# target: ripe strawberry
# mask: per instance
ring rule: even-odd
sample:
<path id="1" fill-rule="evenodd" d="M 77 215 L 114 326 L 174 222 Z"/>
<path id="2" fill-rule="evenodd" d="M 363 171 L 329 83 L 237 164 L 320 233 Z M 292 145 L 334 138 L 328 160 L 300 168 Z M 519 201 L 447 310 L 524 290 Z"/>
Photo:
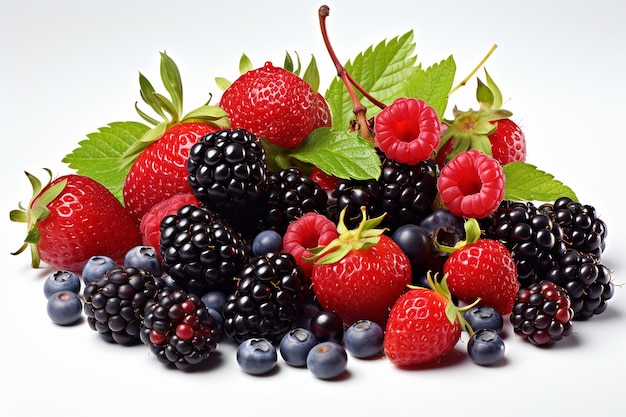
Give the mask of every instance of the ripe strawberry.
<path id="1" fill-rule="evenodd" d="M 344 223 L 345 210 L 341 212 L 337 230 L 340 236 L 325 247 L 312 249 L 314 264 L 311 278 L 313 290 L 320 304 L 324 309 L 338 314 L 348 326 L 360 319 L 368 319 L 384 326 L 391 307 L 395 301 L 406 289 L 411 282 L 411 271 L 409 259 L 402 250 L 391 238 L 382 234 L 383 229 L 375 229 L 385 216 L 367 220 L 364 207 L 361 212 L 363 220 L 356 229 L 347 230 Z"/>
<path id="2" fill-rule="evenodd" d="M 509 118 L 505 118 L 493 122 L 497 127 L 495 131 L 488 136 L 490 142 L 493 157 L 503 165 L 512 162 L 519 161 L 524 162 L 526 159 L 526 142 L 524 134 L 519 126 Z"/>
<path id="3" fill-rule="evenodd" d="M 275 67 L 269 61 L 262 67 L 248 71 L 235 80 L 224 92 L 219 104 L 228 114 L 232 128 L 242 128 L 253 133 L 258 137 L 265 137 L 269 142 L 284 148 L 294 148 L 301 144 L 312 131 L 316 128 L 329 125 L 329 114 L 328 105 L 321 95 L 313 91 L 309 84 L 295 74 L 280 67 Z"/>
<path id="4" fill-rule="evenodd" d="M 411 286 L 409 290 L 400 296 L 392 307 L 386 325 L 384 344 L 384 352 L 386 356 L 394 365 L 401 366 L 420 365 L 440 359 L 454 348 L 460 337 L 463 328 L 468 327 L 462 313 L 469 307 L 457 308 L 454 304 L 446 284 L 446 276 L 439 282 L 428 272 L 427 277 L 430 288 Z"/>
<path id="5" fill-rule="evenodd" d="M 480 237 L 480 231 L 478 223 L 475 219 L 470 219 L 465 223 L 466 235 L 466 240 L 458 243 L 454 248 L 443 248 L 446 252 L 451 253 L 444 264 L 443 272 L 447 275 L 447 282 L 450 292 L 462 302 L 471 302 L 480 297 L 480 303 L 495 308 L 500 314 L 505 315 L 510 313 L 514 304 L 516 295 L 520 287 L 518 279 L 516 265 L 509 250 L 499 241 Z"/>
<path id="6" fill-rule="evenodd" d="M 18 254 L 29 248 L 32 256 L 31 267 L 39 267 L 41 261 L 54 268 L 80 273 L 87 260 L 93 256 L 100 255 L 107 256 L 118 262 L 123 262 L 125 253 L 133 247 L 141 244 L 141 238 L 137 224 L 115 196 L 105 187 L 89 177 L 74 174 L 62 176 L 52 181 L 52 173 L 47 169 L 51 179 L 45 186 L 33 175 L 26 173 L 33 188 L 33 196 L 27 208 L 21 208 L 10 212 L 11 221 L 27 223 L 28 231 L 27 236 L 21 248 L 12 254 Z"/>
<path id="7" fill-rule="evenodd" d="M 385 108 L 376 116 L 374 126 L 376 142 L 381 150 L 390 158 L 398 162 L 413 165 L 429 158 L 440 142 L 440 120 L 435 110 L 422 100 L 411 98 L 398 98 L 392 104 Z"/>

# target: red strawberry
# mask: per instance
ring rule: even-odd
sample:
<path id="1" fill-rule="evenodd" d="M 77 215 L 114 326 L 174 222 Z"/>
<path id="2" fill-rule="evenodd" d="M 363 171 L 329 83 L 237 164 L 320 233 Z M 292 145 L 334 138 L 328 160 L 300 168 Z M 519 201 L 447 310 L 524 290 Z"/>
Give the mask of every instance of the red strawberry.
<path id="1" fill-rule="evenodd" d="M 460 337 L 462 330 L 467 325 L 461 313 L 467 308 L 460 309 L 455 306 L 446 285 L 445 277 L 438 283 L 428 272 L 427 276 L 430 288 L 415 287 L 411 286 L 409 290 L 400 296 L 391 309 L 386 326 L 384 341 L 384 352 L 386 356 L 394 365 L 401 366 L 420 365 L 440 359 L 454 348 Z"/>
<path id="2" fill-rule="evenodd" d="M 248 71 L 235 80 L 224 92 L 220 101 L 220 105 L 229 115 L 231 127 L 245 129 L 259 137 L 264 137 L 270 142 L 278 146 L 286 148 L 294 148 L 301 144 L 315 128 L 329 125 L 327 104 L 319 94 L 313 91 L 309 84 L 295 74 L 280 67 L 275 67 L 268 61 L 263 67 Z"/>
<path id="3" fill-rule="evenodd" d="M 344 223 L 345 210 L 341 212 L 337 229 L 339 237 L 325 247 L 310 250 L 315 254 L 311 279 L 314 293 L 323 309 L 339 314 L 347 326 L 360 319 L 368 319 L 384 326 L 391 307 L 395 301 L 407 288 L 411 281 L 411 271 L 409 259 L 398 245 L 386 235 L 382 234 L 383 229 L 375 229 L 384 216 L 366 220 L 364 207 L 362 213 L 363 220 L 356 229 L 347 230 Z"/>
<path id="4" fill-rule="evenodd" d="M 453 248 L 439 247 L 450 254 L 444 264 L 443 272 L 447 275 L 447 282 L 450 292 L 462 302 L 471 302 L 480 297 L 480 303 L 494 308 L 503 315 L 509 314 L 514 304 L 516 295 L 520 287 L 516 265 L 509 250 L 499 241 L 480 237 L 479 223 L 474 219 L 469 219 L 466 223 L 466 240 L 460 242 Z"/>
<path id="5" fill-rule="evenodd" d="M 80 273 L 84 265 L 89 258 L 96 255 L 102 255 L 110 257 L 117 262 L 123 262 L 125 253 L 133 247 L 141 244 L 141 238 L 137 224 L 115 196 L 101 184 L 86 176 L 72 174 L 59 177 L 53 181 L 51 172 L 47 170 L 50 175 L 50 182 L 43 186 L 37 178 L 30 174 L 26 174 L 33 188 L 33 196 L 27 209 L 22 208 L 9 212 L 12 221 L 27 223 L 28 232 L 24 245 L 13 254 L 19 254 L 29 247 L 32 255 L 32 267 L 39 267 L 41 261 L 55 268 Z"/>
<path id="6" fill-rule="evenodd" d="M 519 161 L 524 162 L 526 159 L 526 142 L 524 134 L 519 126 L 509 118 L 505 118 L 493 122 L 497 127 L 495 131 L 488 136 L 490 142 L 493 157 L 503 165 L 512 162 Z"/>

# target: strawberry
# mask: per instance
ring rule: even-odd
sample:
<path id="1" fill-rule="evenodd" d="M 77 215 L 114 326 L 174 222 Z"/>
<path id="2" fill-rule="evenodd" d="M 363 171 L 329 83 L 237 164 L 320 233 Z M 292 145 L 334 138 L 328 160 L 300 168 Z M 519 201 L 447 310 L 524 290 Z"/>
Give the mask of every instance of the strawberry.
<path id="1" fill-rule="evenodd" d="M 509 117 L 492 122 L 497 126 L 495 131 L 488 136 L 491 146 L 493 157 L 503 165 L 512 162 L 519 161 L 524 162 L 526 159 L 526 142 L 524 134 L 520 127 L 513 121 Z"/>
<path id="2" fill-rule="evenodd" d="M 79 273 L 89 258 L 96 255 L 108 256 L 117 262 L 122 263 L 126 252 L 133 247 L 141 244 L 141 238 L 137 224 L 120 202 L 106 187 L 86 176 L 73 174 L 61 176 L 52 181 L 52 171 L 46 170 L 50 176 L 50 180 L 45 186 L 33 175 L 26 173 L 33 189 L 33 196 L 27 208 L 22 208 L 10 211 L 10 217 L 12 221 L 27 223 L 28 233 L 23 245 L 12 254 L 16 255 L 29 248 L 32 256 L 31 266 L 35 268 L 40 266 L 40 260 L 54 268 Z"/>
<path id="3" fill-rule="evenodd" d="M 520 287 L 518 279 L 516 265 L 509 250 L 500 241 L 481 237 L 478 222 L 474 219 L 470 219 L 465 222 L 466 240 L 460 242 L 453 248 L 438 246 L 441 250 L 451 254 L 444 263 L 443 272 L 448 276 L 447 281 L 450 292 L 462 302 L 471 302 L 480 297 L 480 303 L 495 308 L 500 314 L 505 315 L 510 313 L 515 301 L 516 294 Z"/>
<path id="4" fill-rule="evenodd" d="M 470 308 L 474 304 L 461 308 L 457 308 L 452 301 L 450 293 L 446 284 L 446 276 L 439 282 L 428 272 L 427 278 L 430 288 L 413 286 L 398 298 L 392 307 L 387 321 L 383 346 L 385 355 L 394 365 L 401 366 L 420 365 L 440 359 L 453 350 L 460 337 L 463 328 L 468 328 L 467 323 L 463 317 L 463 312 Z"/>
<path id="5" fill-rule="evenodd" d="M 275 67 L 270 61 L 262 67 L 247 71 L 236 79 L 223 93 L 219 104 L 228 114 L 232 127 L 245 129 L 277 146 L 290 149 L 299 146 L 315 128 L 329 126 L 330 122 L 328 105 L 322 96 L 314 91 L 309 84 L 297 75 L 280 67 Z"/>
<path id="6" fill-rule="evenodd" d="M 398 245 L 390 238 L 383 234 L 384 229 L 374 229 L 382 220 L 384 216 L 366 220 L 365 208 L 362 208 L 362 221 L 356 229 L 348 230 L 344 223 L 345 209 L 341 212 L 337 228 L 339 236 L 325 247 L 311 248 L 314 263 L 311 278 L 313 290 L 320 304 L 324 309 L 338 314 L 348 326 L 360 319 L 368 319 L 384 326 L 391 307 L 395 301 L 406 289 L 411 282 L 411 271 L 409 259 Z"/>

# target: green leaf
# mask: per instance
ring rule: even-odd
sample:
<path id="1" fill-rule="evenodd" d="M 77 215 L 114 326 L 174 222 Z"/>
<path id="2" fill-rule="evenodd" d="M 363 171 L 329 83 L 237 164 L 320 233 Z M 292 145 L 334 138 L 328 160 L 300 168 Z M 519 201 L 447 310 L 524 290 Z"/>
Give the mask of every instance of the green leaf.
<path id="1" fill-rule="evenodd" d="M 206 105 L 193 110 L 184 116 L 182 122 L 190 122 L 195 121 L 215 125 L 219 127 L 229 127 L 228 115 L 225 110 L 218 106 Z"/>
<path id="2" fill-rule="evenodd" d="M 320 81 L 319 71 L 317 65 L 316 60 L 313 55 L 309 64 L 305 70 L 304 74 L 302 78 L 310 85 L 313 91 L 317 93 L 319 89 Z"/>
<path id="3" fill-rule="evenodd" d="M 250 70 L 254 68 L 252 63 L 248 56 L 244 53 L 240 59 L 239 66 L 239 74 L 243 74 Z"/>
<path id="4" fill-rule="evenodd" d="M 326 173 L 342 178 L 350 178 L 362 180 L 373 179 L 378 179 L 381 173 L 381 164 L 380 159 L 375 150 L 373 143 L 362 138 L 358 134 L 345 131 L 334 131 L 329 128 L 318 128 L 312 132 L 304 143 L 294 150 L 291 157 L 303 162 L 313 164 Z"/>
<path id="5" fill-rule="evenodd" d="M 415 69 L 414 65 L 417 58 L 413 54 L 415 47 L 413 40 L 413 31 L 411 30 L 403 35 L 370 47 L 355 57 L 353 61 L 348 61 L 344 66 L 354 79 L 367 91 L 378 100 L 386 104 L 391 104 L 395 98 L 402 96 L 405 79 L 413 75 Z M 346 130 L 354 116 L 353 110 L 354 105 L 346 91 L 346 87 L 340 78 L 334 78 L 324 95 L 329 104 L 332 114 L 333 128 L 340 130 Z M 381 109 L 372 104 L 369 100 L 365 99 L 361 93 L 357 91 L 357 97 L 366 108 L 368 117 L 372 117 L 379 113 Z"/>
<path id="6" fill-rule="evenodd" d="M 177 66 L 173 60 L 164 52 L 161 55 L 160 72 L 163 84 L 170 95 L 173 106 L 175 110 L 175 114 L 179 115 L 182 113 L 183 103 L 183 90 L 181 77 Z"/>
<path id="7" fill-rule="evenodd" d="M 485 68 L 486 84 L 490 90 L 493 95 L 493 101 L 491 105 L 493 109 L 500 109 L 502 105 L 503 101 L 502 94 L 498 86 L 493 80 Z"/>
<path id="8" fill-rule="evenodd" d="M 402 96 L 422 99 L 435 109 L 440 118 L 442 118 L 446 110 L 448 103 L 448 97 L 454 81 L 456 70 L 456 63 L 451 55 L 446 59 L 423 70 L 420 68 L 416 68 L 413 74 L 405 80 L 403 88 Z"/>
<path id="9" fill-rule="evenodd" d="M 222 91 L 224 91 L 233 83 L 227 79 L 223 77 L 215 77 L 215 81 L 218 87 Z"/>
<path id="10" fill-rule="evenodd" d="M 476 97 L 478 102 L 483 106 L 487 108 L 491 108 L 495 106 L 494 101 L 495 103 L 495 98 L 494 94 L 489 87 L 485 84 L 479 79 L 477 79 L 477 84 Z"/>
<path id="11" fill-rule="evenodd" d="M 577 197 L 572 189 L 554 178 L 554 176 L 538 169 L 536 166 L 523 162 L 512 162 L 503 166 L 505 177 L 505 200 L 550 202 L 554 201 L 560 197 L 566 196 L 577 202 Z"/>
<path id="12" fill-rule="evenodd" d="M 79 174 L 88 176 L 101 183 L 109 189 L 121 202 L 123 201 L 122 192 L 124 179 L 130 167 L 129 165 L 124 168 L 120 169 L 120 157 L 149 130 L 148 126 L 138 122 L 116 122 L 100 128 L 96 132 L 88 134 L 86 139 L 79 142 L 78 147 L 64 157 L 62 161 Z"/>
<path id="13" fill-rule="evenodd" d="M 159 115 L 164 119 L 166 119 L 165 114 L 161 108 L 154 95 L 155 94 L 155 90 L 153 86 L 149 81 L 143 74 L 139 73 L 140 95 L 143 101 L 147 104 Z M 144 112 L 139 109 L 136 104 L 136 109 L 142 118 L 143 118 L 149 123 L 154 124 L 158 123 Z"/>

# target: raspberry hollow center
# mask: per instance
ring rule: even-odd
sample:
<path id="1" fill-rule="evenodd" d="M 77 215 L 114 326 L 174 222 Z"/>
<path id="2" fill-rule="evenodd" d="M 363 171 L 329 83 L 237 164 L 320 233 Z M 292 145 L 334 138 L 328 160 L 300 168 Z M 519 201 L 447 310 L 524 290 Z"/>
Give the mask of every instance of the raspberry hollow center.
<path id="1" fill-rule="evenodd" d="M 480 193 L 482 186 L 482 182 L 480 178 L 477 173 L 472 171 L 465 173 L 459 178 L 458 182 L 458 186 L 463 195 L 471 195 Z"/>
<path id="2" fill-rule="evenodd" d="M 397 139 L 407 143 L 412 141 L 419 137 L 420 133 L 420 129 L 418 121 L 415 119 L 405 119 L 396 122 L 393 127 L 393 134 Z"/>

